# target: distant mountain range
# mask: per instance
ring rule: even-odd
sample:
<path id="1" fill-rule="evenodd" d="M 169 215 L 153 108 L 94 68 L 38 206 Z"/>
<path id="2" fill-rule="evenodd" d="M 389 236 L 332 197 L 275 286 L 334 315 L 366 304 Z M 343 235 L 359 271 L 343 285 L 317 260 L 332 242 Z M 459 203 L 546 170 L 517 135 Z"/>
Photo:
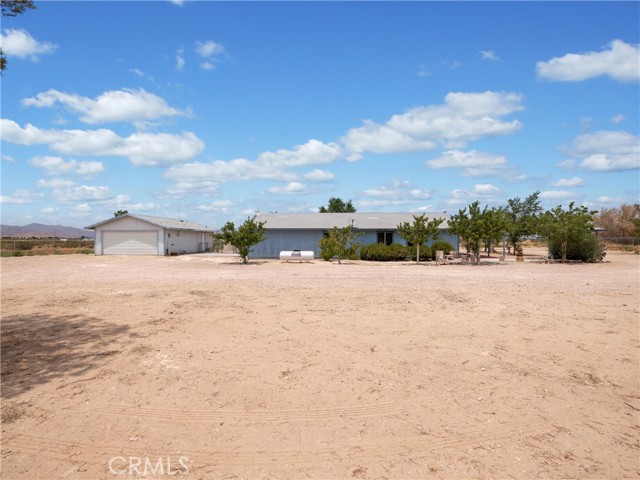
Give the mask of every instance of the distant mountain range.
<path id="1" fill-rule="evenodd" d="M 89 237 L 94 238 L 96 233 L 92 230 L 89 230 L 58 225 L 48 225 L 33 223 L 23 226 L 0 225 L 1 237 L 48 237 L 71 238 Z"/>

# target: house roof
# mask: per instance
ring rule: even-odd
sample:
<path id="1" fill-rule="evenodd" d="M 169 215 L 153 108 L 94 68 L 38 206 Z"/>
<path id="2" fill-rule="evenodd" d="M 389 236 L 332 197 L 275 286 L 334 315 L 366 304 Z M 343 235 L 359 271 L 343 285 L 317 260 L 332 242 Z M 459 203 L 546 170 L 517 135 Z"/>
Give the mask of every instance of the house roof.
<path id="1" fill-rule="evenodd" d="M 256 221 L 266 222 L 265 229 L 329 229 L 335 227 L 345 227 L 351 225 L 359 229 L 378 229 L 395 230 L 398 224 L 405 222 L 413 223 L 415 213 L 399 213 L 293 213 L 289 214 L 283 213 L 257 213 Z M 427 219 L 442 218 L 443 222 L 440 227 L 444 229 L 448 227 L 446 214 L 426 213 Z"/>
<path id="2" fill-rule="evenodd" d="M 86 227 L 88 229 L 94 229 L 97 227 L 105 224 L 125 217 L 129 217 L 150 223 L 150 224 L 164 228 L 174 230 L 186 230 L 208 232 L 214 232 L 214 230 L 198 224 L 185 220 L 174 219 L 172 218 L 146 215 L 128 214 L 130 213 L 120 216 L 111 218 Z"/>

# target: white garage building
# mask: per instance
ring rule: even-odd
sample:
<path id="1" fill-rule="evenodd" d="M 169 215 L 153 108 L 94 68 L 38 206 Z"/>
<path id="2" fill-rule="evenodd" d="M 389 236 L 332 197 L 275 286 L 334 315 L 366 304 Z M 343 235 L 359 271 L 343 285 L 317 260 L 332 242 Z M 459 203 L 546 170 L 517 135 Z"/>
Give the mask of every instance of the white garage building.
<path id="1" fill-rule="evenodd" d="M 95 255 L 173 255 L 185 253 L 195 253 L 208 251 L 212 245 L 212 229 L 184 220 L 144 215 L 124 214 L 87 227 L 95 230 Z"/>

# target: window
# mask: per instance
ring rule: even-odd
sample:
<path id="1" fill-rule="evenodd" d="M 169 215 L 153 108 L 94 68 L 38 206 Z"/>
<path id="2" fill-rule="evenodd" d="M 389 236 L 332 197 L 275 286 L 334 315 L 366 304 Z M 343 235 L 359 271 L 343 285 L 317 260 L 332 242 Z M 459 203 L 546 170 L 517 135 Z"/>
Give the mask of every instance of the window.
<path id="1" fill-rule="evenodd" d="M 391 245 L 393 242 L 393 232 L 391 231 L 380 231 L 378 232 L 377 233 L 377 243 L 383 243 L 381 244 Z"/>

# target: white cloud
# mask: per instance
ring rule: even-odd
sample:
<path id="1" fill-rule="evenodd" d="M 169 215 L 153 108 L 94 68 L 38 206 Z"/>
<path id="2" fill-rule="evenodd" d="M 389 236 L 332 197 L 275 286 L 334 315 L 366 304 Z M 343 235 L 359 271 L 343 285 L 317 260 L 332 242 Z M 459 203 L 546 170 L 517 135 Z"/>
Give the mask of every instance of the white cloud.
<path id="1" fill-rule="evenodd" d="M 213 41 L 208 41 L 204 42 L 196 42 L 196 52 L 202 57 L 206 58 L 218 55 L 224 52 L 224 47 L 220 44 Z"/>
<path id="2" fill-rule="evenodd" d="M 39 179 L 37 182 L 37 186 L 41 188 L 60 188 L 72 186 L 76 183 L 68 179 L 56 178 L 51 179 Z"/>
<path id="3" fill-rule="evenodd" d="M 464 176 L 471 176 L 495 174 L 497 170 L 505 168 L 508 164 L 506 157 L 489 153 L 474 150 L 470 151 L 451 150 L 445 152 L 439 157 L 426 162 L 431 169 L 460 168 Z"/>
<path id="4" fill-rule="evenodd" d="M 557 190 L 551 190 L 547 191 L 544 191 L 540 193 L 539 197 L 544 200 L 563 200 L 571 198 L 575 195 L 573 192 Z"/>
<path id="5" fill-rule="evenodd" d="M 395 180 L 375 188 L 366 189 L 360 193 L 365 199 L 358 200 L 357 203 L 360 207 L 367 208 L 387 206 L 413 205 L 424 202 L 427 199 L 431 198 L 431 193 L 427 190 L 418 187 L 407 181 L 401 181 Z"/>
<path id="6" fill-rule="evenodd" d="M 86 203 L 82 204 L 80 204 L 75 206 L 72 210 L 75 212 L 84 213 L 91 212 L 92 210 L 92 208 Z"/>
<path id="7" fill-rule="evenodd" d="M 288 195 L 303 194 L 308 193 L 306 186 L 300 182 L 290 182 L 283 186 L 277 186 L 269 188 L 268 192 L 273 194 Z"/>
<path id="8" fill-rule="evenodd" d="M 219 201 L 214 201 L 208 204 L 202 204 L 196 207 L 199 210 L 207 212 L 226 213 L 228 212 L 230 207 L 234 205 L 233 201 L 229 200 L 217 200 Z"/>
<path id="9" fill-rule="evenodd" d="M 316 182 L 328 182 L 334 179 L 334 174 L 329 171 L 319 169 L 315 169 L 303 175 L 305 179 Z"/>
<path id="10" fill-rule="evenodd" d="M 621 123 L 626 119 L 624 115 L 620 114 L 618 114 L 611 118 L 611 122 L 615 124 L 617 124 Z"/>
<path id="11" fill-rule="evenodd" d="M 603 172 L 608 171 L 615 171 L 634 170 L 640 168 L 640 137 L 624 131 L 600 131 L 578 136 L 568 150 L 572 156 L 580 159 L 580 167 L 586 170 Z"/>
<path id="12" fill-rule="evenodd" d="M 439 68 L 444 67 L 449 69 L 454 70 L 463 66 L 462 63 L 456 60 L 450 61 L 443 60 L 436 63 L 429 67 L 424 64 L 420 64 L 417 73 L 418 77 L 426 77 L 431 76 L 434 71 Z"/>
<path id="13" fill-rule="evenodd" d="M 169 134 L 135 133 L 127 137 L 121 137 L 109 129 L 87 130 L 44 130 L 29 124 L 22 127 L 12 120 L 0 119 L 0 135 L 3 141 L 24 145 L 47 144 L 51 150 L 70 155 L 113 156 L 127 157 L 135 166 L 159 166 L 186 161 L 201 153 L 204 148 L 203 142 L 194 134 L 190 132 L 179 134 Z"/>
<path id="14" fill-rule="evenodd" d="M 57 212 L 60 209 L 53 207 L 46 207 L 42 209 L 41 208 L 41 212 L 46 213 L 48 214 Z"/>
<path id="15" fill-rule="evenodd" d="M 26 30 L 20 29 L 5 29 L 4 33 L 0 34 L 0 46 L 6 56 L 13 56 L 24 59 L 37 60 L 40 55 L 53 53 L 58 47 L 50 42 L 39 42 L 32 37 Z"/>
<path id="16" fill-rule="evenodd" d="M 16 163 L 16 160 L 12 157 L 8 155 L 2 155 L 1 159 L 3 160 L 1 161 L 5 161 L 9 163 Z"/>
<path id="17" fill-rule="evenodd" d="M 184 4 L 184 0 L 168 0 L 175 5 L 182 7 Z"/>
<path id="18" fill-rule="evenodd" d="M 133 68 L 129 71 L 138 77 L 146 79 L 150 81 L 151 82 L 155 83 L 155 81 L 154 77 L 136 68 Z"/>
<path id="19" fill-rule="evenodd" d="M 185 59 L 184 58 L 184 49 L 179 49 L 176 54 L 176 68 L 179 72 L 183 70 L 186 63 Z"/>
<path id="20" fill-rule="evenodd" d="M 598 52 L 590 52 L 579 54 L 570 53 L 563 56 L 554 58 L 547 62 L 539 61 L 536 66 L 537 73 L 540 78 L 556 81 L 582 81 L 587 79 L 605 75 L 617 81 L 630 82 L 640 80 L 640 46 L 626 43 L 620 40 L 615 40 L 610 44 L 609 49 Z"/>
<path id="21" fill-rule="evenodd" d="M 414 213 L 418 213 L 433 212 L 434 210 L 432 205 L 426 205 L 411 209 L 410 208 L 410 212 Z"/>
<path id="22" fill-rule="evenodd" d="M 599 196 L 596 201 L 600 203 L 600 204 L 619 205 L 626 203 L 628 199 L 621 197 Z"/>
<path id="23" fill-rule="evenodd" d="M 523 109 L 523 98 L 520 94 L 488 91 L 483 93 L 449 93 L 445 98 L 445 104 L 415 107 L 402 114 L 393 116 L 382 125 L 366 119 L 363 126 L 352 129 L 340 140 L 351 153 L 350 160 L 358 160 L 363 152 L 390 153 L 409 151 L 429 151 L 441 146 L 452 148 L 458 148 L 472 141 L 491 136 L 512 134 L 523 126 L 518 120 L 504 121 L 502 117 Z"/>
<path id="24" fill-rule="evenodd" d="M 566 170 L 570 170 L 574 168 L 576 164 L 576 163 L 575 159 L 568 159 L 563 161 L 556 163 L 556 167 L 557 165 L 558 167 Z"/>
<path id="25" fill-rule="evenodd" d="M 476 184 L 470 192 L 474 195 L 486 197 L 487 196 L 496 196 L 501 193 L 500 189 L 491 184 Z"/>
<path id="26" fill-rule="evenodd" d="M 90 124 L 96 124 L 125 121 L 130 122 L 136 122 L 152 120 L 167 116 L 186 115 L 186 112 L 170 107 L 165 100 L 143 89 L 134 90 L 126 89 L 105 92 L 94 99 L 73 94 L 64 93 L 54 89 L 39 93 L 35 97 L 22 99 L 22 106 L 32 106 L 40 108 L 47 107 L 52 107 L 57 103 L 62 105 L 74 113 L 79 114 L 82 122 Z"/>
<path id="27" fill-rule="evenodd" d="M 485 200 L 495 199 L 502 194 L 501 190 L 492 184 L 475 184 L 471 190 L 461 189 L 455 189 L 450 192 L 448 201 L 446 202 L 450 205 L 460 205 L 477 200 L 479 197 Z"/>
<path id="28" fill-rule="evenodd" d="M 218 62 L 220 57 L 225 53 L 224 47 L 219 43 L 212 41 L 199 42 L 199 41 L 195 43 L 195 49 L 197 54 L 204 59 L 199 65 L 203 70 L 213 70 Z"/>
<path id="29" fill-rule="evenodd" d="M 571 178 L 565 179 L 561 179 L 556 182 L 552 184 L 552 186 L 557 187 L 574 187 L 581 186 L 584 184 L 584 180 L 581 178 L 577 177 L 573 177 Z"/>
<path id="30" fill-rule="evenodd" d="M 78 162 L 75 160 L 65 161 L 61 157 L 49 156 L 37 156 L 28 161 L 29 163 L 35 167 L 42 168 L 50 175 L 59 175 L 65 173 L 74 173 L 86 177 L 91 177 L 104 171 L 104 165 L 100 161 Z"/>
<path id="31" fill-rule="evenodd" d="M 79 185 L 63 188 L 53 189 L 53 196 L 55 200 L 61 203 L 70 203 L 107 200 L 115 198 L 115 196 L 107 186 L 93 186 Z"/>
<path id="32" fill-rule="evenodd" d="M 313 139 L 292 149 L 281 149 L 274 152 L 262 152 L 255 161 L 240 158 L 228 161 L 218 160 L 206 164 L 197 162 L 183 164 L 170 167 L 165 174 L 167 178 L 171 179 L 177 184 L 168 191 L 173 195 L 181 195 L 191 191 L 203 191 L 215 193 L 221 182 L 259 179 L 274 180 L 292 182 L 296 181 L 298 176 L 289 169 L 296 167 L 327 164 L 342 158 L 343 152 L 339 145 L 332 143 L 326 144 L 317 140 Z"/>
<path id="33" fill-rule="evenodd" d="M 480 50 L 479 52 L 483 60 L 495 61 L 499 61 L 500 59 L 494 51 L 490 50 Z"/>
<path id="34" fill-rule="evenodd" d="M 32 203 L 33 199 L 37 197 L 41 197 L 43 194 L 35 192 L 30 192 L 26 190 L 22 189 L 17 189 L 10 195 L 0 195 L 0 204 L 14 204 L 19 205 Z"/>

